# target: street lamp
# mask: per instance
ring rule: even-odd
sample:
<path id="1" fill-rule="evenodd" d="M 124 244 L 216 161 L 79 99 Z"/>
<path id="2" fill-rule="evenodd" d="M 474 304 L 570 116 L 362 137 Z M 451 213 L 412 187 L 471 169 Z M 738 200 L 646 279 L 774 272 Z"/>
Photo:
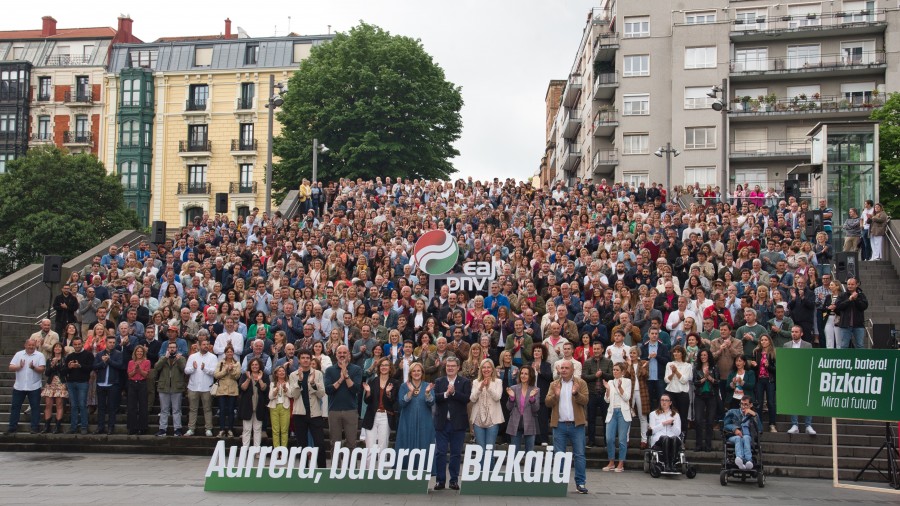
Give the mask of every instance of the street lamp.
<path id="1" fill-rule="evenodd" d="M 723 78 L 721 86 L 714 86 L 706 96 L 716 100 L 711 105 L 711 109 L 722 113 L 721 143 L 722 145 L 721 153 L 722 175 L 721 190 L 723 202 L 727 203 L 730 192 L 729 186 L 730 180 L 730 168 L 728 165 L 728 132 L 727 113 L 732 112 L 728 107 L 728 80 Z"/>
<path id="2" fill-rule="evenodd" d="M 265 197 L 266 201 L 265 206 L 267 216 L 271 219 L 272 185 L 273 155 L 273 140 L 274 118 L 275 108 L 282 106 L 284 101 L 281 95 L 284 91 L 285 87 L 283 83 L 276 84 L 274 73 L 269 78 L 269 98 L 265 106 L 268 110 L 267 151 L 266 182 Z M 276 87 L 279 89 L 278 93 L 274 92 Z"/>
<path id="3" fill-rule="evenodd" d="M 672 147 L 670 142 L 667 142 L 665 146 L 657 149 L 654 153 L 654 155 L 661 158 L 665 155 L 666 161 L 666 170 L 665 189 L 670 199 L 675 199 L 671 192 L 670 180 L 671 174 L 671 158 L 679 156 L 682 152 Z"/>
<path id="4" fill-rule="evenodd" d="M 312 142 L 313 148 L 313 154 L 312 177 L 312 185 L 315 186 L 317 182 L 317 176 L 318 154 L 327 152 L 330 150 L 323 144 L 319 144 L 315 137 Z"/>

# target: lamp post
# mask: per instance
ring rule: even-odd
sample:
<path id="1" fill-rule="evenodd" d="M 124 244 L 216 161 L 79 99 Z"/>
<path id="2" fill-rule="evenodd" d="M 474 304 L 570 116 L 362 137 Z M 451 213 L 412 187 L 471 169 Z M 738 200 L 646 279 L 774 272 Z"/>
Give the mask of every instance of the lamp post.
<path id="1" fill-rule="evenodd" d="M 670 181 L 671 175 L 671 160 L 673 156 L 676 157 L 680 155 L 680 151 L 672 147 L 670 142 L 667 142 L 665 146 L 657 149 L 654 153 L 654 155 L 661 158 L 665 155 L 666 161 L 666 169 L 665 188 L 670 200 L 675 198 L 671 191 Z"/>
<path id="2" fill-rule="evenodd" d="M 728 165 L 728 127 L 727 114 L 732 111 L 728 107 L 728 81 L 726 77 L 722 82 L 720 86 L 714 86 L 706 96 L 717 100 L 711 106 L 713 110 L 717 111 L 722 113 L 721 142 L 722 146 L 721 153 L 721 160 L 722 174 L 721 187 L 722 199 L 724 203 L 728 203 L 730 191 L 729 187 L 730 179 L 730 168 Z M 721 98 L 718 97 L 721 93 Z"/>
<path id="3" fill-rule="evenodd" d="M 281 82 L 276 85 L 274 73 L 269 77 L 269 97 L 265 106 L 268 110 L 267 147 L 266 184 L 265 193 L 265 210 L 267 216 L 271 218 L 273 154 L 273 140 L 274 118 L 275 108 L 280 107 L 284 101 L 281 96 L 284 86 Z M 275 91 L 276 86 L 279 90 L 277 95 Z"/>
<path id="4" fill-rule="evenodd" d="M 318 153 L 326 153 L 329 149 L 323 144 L 319 144 L 315 137 L 312 142 L 313 148 L 312 176 L 312 184 L 314 187 L 317 183 L 318 161 Z"/>

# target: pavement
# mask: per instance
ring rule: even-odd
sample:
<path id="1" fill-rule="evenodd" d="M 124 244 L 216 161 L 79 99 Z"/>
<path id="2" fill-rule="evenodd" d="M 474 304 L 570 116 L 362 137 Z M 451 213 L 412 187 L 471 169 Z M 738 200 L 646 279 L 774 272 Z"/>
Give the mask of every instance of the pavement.
<path id="1" fill-rule="evenodd" d="M 573 484 L 567 498 L 460 497 L 457 492 L 448 490 L 421 495 L 236 493 L 204 492 L 204 474 L 209 461 L 205 457 L 107 454 L 67 454 L 9 452 L 0 454 L 0 505 L 64 504 L 128 505 L 156 504 L 160 505 L 303 504 L 353 506 L 444 504 L 458 504 L 464 501 L 486 506 L 536 504 L 547 506 L 557 504 L 594 504 L 614 501 L 617 506 L 642 505 L 720 505 L 739 500 L 742 505 L 770 505 L 774 502 L 784 506 L 810 504 L 900 505 L 900 496 L 894 494 L 833 488 L 831 481 L 768 476 L 765 488 L 759 489 L 755 483 L 731 483 L 726 487 L 720 486 L 718 475 L 701 473 L 692 481 L 683 476 L 654 479 L 641 472 L 609 473 L 591 470 L 587 474 L 590 493 L 586 496 L 575 493 Z"/>

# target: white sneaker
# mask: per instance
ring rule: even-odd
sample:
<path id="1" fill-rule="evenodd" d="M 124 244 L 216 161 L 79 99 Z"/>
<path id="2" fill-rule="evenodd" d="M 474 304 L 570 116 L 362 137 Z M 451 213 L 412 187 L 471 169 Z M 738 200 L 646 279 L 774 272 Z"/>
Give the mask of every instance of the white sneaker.
<path id="1" fill-rule="evenodd" d="M 748 471 L 753 469 L 753 465 L 752 461 L 748 461 L 744 463 L 744 465 L 743 469 Z"/>
<path id="2" fill-rule="evenodd" d="M 212 437 L 213 435 L 213 434 L 212 430 L 207 429 L 205 432 L 206 437 Z"/>
<path id="3" fill-rule="evenodd" d="M 194 430 L 190 429 L 185 433 L 185 436 L 194 436 Z"/>
<path id="4" fill-rule="evenodd" d="M 739 457 L 735 457 L 735 459 L 734 461 L 736 466 L 740 469 L 744 469 L 744 461 Z"/>
<path id="5" fill-rule="evenodd" d="M 786 432 L 790 434 L 795 434 L 799 433 L 799 429 L 797 425 L 792 425 L 790 429 Z"/>
<path id="6" fill-rule="evenodd" d="M 814 430 L 812 426 L 807 426 L 806 429 L 806 433 L 813 436 L 817 434 L 815 430 Z"/>

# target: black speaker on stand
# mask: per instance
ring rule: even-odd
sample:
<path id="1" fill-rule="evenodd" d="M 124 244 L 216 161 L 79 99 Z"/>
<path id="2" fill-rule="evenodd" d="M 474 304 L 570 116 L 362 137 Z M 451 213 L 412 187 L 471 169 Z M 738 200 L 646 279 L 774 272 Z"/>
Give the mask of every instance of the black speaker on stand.
<path id="1" fill-rule="evenodd" d="M 849 278 L 854 278 L 859 279 L 858 272 L 858 266 L 859 260 L 858 251 L 854 251 L 850 252 L 840 252 L 835 255 L 835 265 L 836 267 L 835 278 L 845 285 Z"/>
<path id="2" fill-rule="evenodd" d="M 166 241 L 166 227 L 167 225 L 165 221 L 154 221 L 151 225 L 151 242 L 155 244 L 164 244 Z"/>
<path id="3" fill-rule="evenodd" d="M 873 323 L 872 332 L 873 349 L 898 349 L 898 340 L 895 334 L 894 326 L 891 324 L 877 323 Z"/>
<path id="4" fill-rule="evenodd" d="M 215 212 L 219 214 L 223 214 L 228 212 L 228 193 L 216 193 L 215 198 Z"/>
<path id="5" fill-rule="evenodd" d="M 785 199 L 792 196 L 799 202 L 800 198 L 800 185 L 798 180 L 785 180 L 784 184 L 785 194 Z"/>

